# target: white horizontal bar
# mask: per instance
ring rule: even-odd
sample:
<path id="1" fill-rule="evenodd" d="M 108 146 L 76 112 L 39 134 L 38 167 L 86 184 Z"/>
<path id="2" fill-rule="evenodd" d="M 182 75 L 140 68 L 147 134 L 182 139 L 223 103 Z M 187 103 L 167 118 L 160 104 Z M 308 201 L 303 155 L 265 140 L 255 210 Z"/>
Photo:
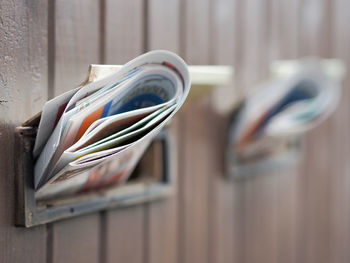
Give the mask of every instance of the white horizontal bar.
<path id="1" fill-rule="evenodd" d="M 203 86 L 220 86 L 227 85 L 232 82 L 233 74 L 233 67 L 229 66 L 216 66 L 202 65 L 200 66 L 189 66 L 189 70 L 191 77 L 192 85 Z M 118 70 L 123 66 L 119 65 L 102 65 L 92 64 L 89 78 L 89 82 L 97 79 L 94 77 L 102 78 Z"/>
<path id="2" fill-rule="evenodd" d="M 272 75 L 278 76 L 282 76 L 289 75 L 294 73 L 301 67 L 303 63 L 310 63 L 308 62 L 320 63 L 322 67 L 328 75 L 336 81 L 339 82 L 342 80 L 346 72 L 346 67 L 343 61 L 336 59 L 325 59 L 309 58 L 304 59 L 294 60 L 277 60 L 273 62 L 270 66 L 270 71 Z"/>
<path id="3" fill-rule="evenodd" d="M 191 77 L 192 85 L 218 86 L 222 86 L 227 85 L 231 83 L 233 78 L 233 67 L 229 66 L 216 66 L 202 65 L 200 66 L 189 66 L 189 70 Z"/>

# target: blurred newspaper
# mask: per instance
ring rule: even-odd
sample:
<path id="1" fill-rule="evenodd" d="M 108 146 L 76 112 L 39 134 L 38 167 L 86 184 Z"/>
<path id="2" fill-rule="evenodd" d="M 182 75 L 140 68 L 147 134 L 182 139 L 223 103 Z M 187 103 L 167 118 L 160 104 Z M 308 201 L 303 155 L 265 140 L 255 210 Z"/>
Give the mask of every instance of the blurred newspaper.
<path id="1" fill-rule="evenodd" d="M 305 132 L 317 126 L 333 113 L 339 101 L 340 95 L 340 87 L 324 71 L 317 61 L 311 60 L 302 62 L 297 72 L 287 77 L 275 79 L 259 88 L 257 92 L 247 97 L 236 113 L 235 119 L 231 128 L 229 136 L 230 144 L 228 152 L 228 156 L 233 169 L 237 172 L 247 173 L 251 172 L 254 164 L 258 161 L 263 161 L 266 165 L 266 160 L 272 158 L 285 161 L 298 151 L 294 150 L 298 145 L 297 135 Z M 282 158 L 283 153 L 289 151 L 288 158 Z M 258 169 L 261 170 L 261 164 Z"/>
<path id="2" fill-rule="evenodd" d="M 38 159 L 35 164 L 35 186 L 37 199 L 44 199 L 86 191 L 123 182 L 127 179 L 145 150 L 156 135 L 165 124 L 183 104 L 190 89 L 190 80 L 187 66 L 181 58 L 169 51 L 152 51 L 136 58 L 122 67 L 116 72 L 95 81 L 86 83 L 47 102 L 44 106 L 33 152 L 34 157 Z"/>

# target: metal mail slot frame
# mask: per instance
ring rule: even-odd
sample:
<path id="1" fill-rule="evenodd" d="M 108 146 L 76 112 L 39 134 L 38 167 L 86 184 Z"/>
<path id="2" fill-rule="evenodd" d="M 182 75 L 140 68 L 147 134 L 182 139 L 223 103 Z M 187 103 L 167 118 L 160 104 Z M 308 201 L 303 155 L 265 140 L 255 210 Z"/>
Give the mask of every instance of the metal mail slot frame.
<path id="1" fill-rule="evenodd" d="M 16 199 L 16 205 L 15 226 L 31 227 L 63 219 L 103 210 L 140 204 L 166 198 L 172 194 L 173 190 L 173 181 L 171 177 L 170 161 L 171 157 L 170 148 L 170 140 L 168 132 L 164 128 L 151 144 L 160 144 L 161 152 L 151 157 L 159 159 L 161 167 L 161 175 L 158 181 L 150 180 L 147 176 L 142 179 L 135 182 L 126 182 L 125 184 L 113 188 L 101 189 L 77 196 L 56 199 L 46 202 L 39 202 L 35 199 L 34 180 L 34 162 L 32 152 L 36 135 L 36 128 L 31 126 L 22 126 L 16 128 L 16 135 L 15 146 L 17 151 L 16 160 L 16 175 L 15 179 Z M 35 118 L 31 124 L 36 122 Z"/>

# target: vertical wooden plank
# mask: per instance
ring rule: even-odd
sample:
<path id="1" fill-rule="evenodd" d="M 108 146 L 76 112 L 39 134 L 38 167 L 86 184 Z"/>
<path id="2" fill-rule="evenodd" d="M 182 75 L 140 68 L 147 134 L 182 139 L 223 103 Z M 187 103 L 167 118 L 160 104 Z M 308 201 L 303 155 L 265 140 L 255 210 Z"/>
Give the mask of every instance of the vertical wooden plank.
<path id="1" fill-rule="evenodd" d="M 176 194 L 168 199 L 153 203 L 148 206 L 148 224 L 145 225 L 148 234 L 148 238 L 144 241 L 147 246 L 147 262 L 177 262 L 177 221 L 176 198 Z"/>
<path id="2" fill-rule="evenodd" d="M 302 170 L 303 178 L 299 183 L 300 190 L 299 203 L 300 209 L 299 216 L 301 217 L 302 223 L 300 230 L 301 232 L 298 247 L 301 262 L 329 262 L 329 189 L 328 189 L 330 170 L 330 160 L 329 151 L 325 151 L 326 148 L 332 148 L 329 135 L 326 124 L 323 124 L 322 126 L 309 133 L 306 138 L 305 153 Z"/>
<path id="3" fill-rule="evenodd" d="M 91 0 L 71 1 L 65 1 L 54 1 L 52 6 L 54 17 L 53 27 L 54 32 L 50 41 L 54 41 L 52 46 L 54 58 L 51 63 L 52 70 L 54 74 L 53 79 L 53 94 L 58 95 L 79 85 L 86 77 L 89 64 L 100 63 L 99 50 L 100 37 L 99 30 L 99 2 Z M 98 262 L 100 234 L 99 236 L 100 219 L 99 214 L 95 213 L 87 216 L 55 223 L 52 224 L 52 254 L 50 259 L 53 262 L 68 262 L 72 261 L 77 262 Z"/>
<path id="4" fill-rule="evenodd" d="M 1 148 L 0 155 L 1 159 L 0 168 L 0 262 L 7 262 L 30 262 L 46 262 L 46 227 L 42 226 L 29 229 L 14 227 L 14 220 L 15 207 L 14 170 L 17 152 L 14 148 L 14 135 L 15 127 L 40 109 L 47 97 L 47 1 L 36 0 L 32 1 L 0 1 L 0 115 L 0 138 Z"/>
<path id="5" fill-rule="evenodd" d="M 183 55 L 186 60 L 189 64 L 208 64 L 210 59 L 210 8 L 210 1 L 206 0 L 191 0 L 189 1 L 183 1 L 181 4 L 181 49 L 180 51 Z"/>
<path id="6" fill-rule="evenodd" d="M 297 217 L 298 209 L 298 184 L 300 176 L 300 164 L 291 165 L 293 166 L 285 167 L 277 176 L 278 178 L 276 188 L 277 193 L 273 204 L 276 206 L 277 214 L 275 223 L 276 225 L 276 232 L 277 236 L 276 239 L 277 243 L 276 248 L 276 252 L 277 262 L 297 263 L 297 256 L 299 251 L 297 251 L 298 231 L 299 230 Z"/>
<path id="7" fill-rule="evenodd" d="M 53 258 L 52 262 L 99 262 L 99 253 L 98 249 L 99 245 L 99 217 L 96 215 L 86 215 L 56 223 L 54 224 L 53 243 L 54 246 L 52 258 Z"/>
<path id="8" fill-rule="evenodd" d="M 98 63 L 100 62 L 99 51 L 100 36 L 99 31 L 99 2 L 91 0 L 87 1 L 82 0 L 78 1 L 60 1 L 50 0 L 54 2 L 55 22 L 54 67 L 54 94 L 57 95 L 78 86 L 83 81 L 86 79 L 89 65 Z"/>
<path id="9" fill-rule="evenodd" d="M 10 3 L 2 2 L 0 7 L 1 15 L 0 25 L 1 41 L 1 51 L 0 55 L 1 61 L 1 76 L 0 80 L 1 87 L 0 91 L 1 101 L 1 121 L 5 123 L 19 123 L 24 121 L 39 111 L 46 100 L 47 96 L 47 76 L 46 72 L 47 66 L 47 4 L 42 1 L 38 0 L 30 3 L 24 1 L 20 1 L 16 3 Z"/>
<path id="10" fill-rule="evenodd" d="M 247 233 L 247 236 L 245 240 L 245 258 L 246 262 L 277 262 L 277 233 L 276 225 L 277 221 L 275 204 L 276 196 L 276 186 L 277 182 L 276 177 L 282 175 L 277 173 L 261 174 L 255 178 L 247 179 L 245 192 L 246 196 L 245 229 Z"/>
<path id="11" fill-rule="evenodd" d="M 179 202 L 180 206 L 179 213 L 179 262 L 209 262 L 208 258 L 210 249 L 209 236 L 209 203 L 208 205 L 209 197 L 208 193 L 209 187 L 209 174 L 208 170 L 209 166 L 208 162 L 210 157 L 208 145 L 208 138 L 207 121 L 205 117 L 206 109 L 210 100 L 206 99 L 187 105 L 183 110 L 183 118 L 180 151 L 181 159 L 178 161 L 182 164 L 179 173 Z M 184 59 L 190 64 L 208 64 L 210 61 L 210 27 L 210 8 L 209 1 L 190 0 L 192 1 L 182 1 L 181 12 L 181 48 L 180 53 L 184 55 Z"/>
<path id="12" fill-rule="evenodd" d="M 227 143 L 226 136 L 220 136 L 225 134 L 225 130 L 227 126 L 226 120 L 222 115 L 218 115 L 216 112 L 209 108 L 206 113 L 207 121 L 216 129 L 209 129 L 210 133 L 208 139 L 208 143 L 210 151 L 210 157 L 207 161 L 211 164 L 208 168 L 209 175 L 208 184 L 208 202 L 209 208 L 208 223 L 209 249 L 208 262 L 236 262 L 236 260 L 241 259 L 242 239 L 242 233 L 243 215 L 241 199 L 241 185 L 237 184 L 231 180 L 225 178 L 225 171 L 224 160 Z"/>
<path id="13" fill-rule="evenodd" d="M 280 176 L 279 172 L 275 172 L 270 174 L 262 174 L 252 178 L 248 178 L 244 181 L 239 182 L 244 189 L 241 190 L 243 203 L 244 223 L 242 226 L 244 230 L 244 234 L 242 238 L 244 255 L 242 262 L 277 262 L 277 213 L 276 208 L 278 175 Z M 237 84 L 240 89 L 243 90 L 242 94 L 246 94 L 254 90 L 257 84 L 263 81 L 268 75 L 269 64 L 271 59 L 269 50 L 270 38 L 274 28 L 269 24 L 271 12 L 269 1 L 257 1 L 251 0 L 243 2 L 242 11 L 241 29 L 243 41 L 240 51 L 242 53 L 241 64 L 235 67 L 241 67 L 237 73 Z"/>
<path id="14" fill-rule="evenodd" d="M 208 101 L 203 101 L 186 106 L 184 112 L 182 140 L 181 146 L 181 157 L 180 161 L 182 165 L 179 178 L 179 202 L 181 206 L 179 210 L 180 215 L 179 220 L 180 234 L 179 246 L 180 262 L 208 262 L 209 248 L 210 250 L 208 227 L 209 221 L 208 186 L 209 176 L 208 171 L 209 153 L 206 121 L 205 112 Z"/>
<path id="15" fill-rule="evenodd" d="M 300 0 L 295 0 L 291 1 L 287 0 L 270 0 L 269 7 L 269 41 L 269 55 L 270 59 L 293 59 L 297 57 L 298 47 L 299 14 L 300 8 L 299 10 Z"/>
<path id="16" fill-rule="evenodd" d="M 233 204 L 232 202 L 233 209 L 233 220 L 232 224 L 233 232 L 233 241 L 231 251 L 232 249 L 233 256 L 232 262 L 245 262 L 246 234 L 246 209 L 247 209 L 245 200 L 246 196 L 246 188 L 244 183 L 240 182 L 233 182 Z M 245 66 L 244 68 L 245 54 L 245 39 L 247 33 L 244 28 L 245 18 L 244 9 L 245 11 L 245 2 L 237 0 L 235 6 L 236 11 L 232 15 L 235 21 L 233 26 L 234 32 L 234 47 L 233 54 L 234 78 L 233 82 L 234 94 L 238 99 L 245 93 L 244 86 L 244 74 Z M 229 262 L 231 254 L 228 252 L 225 254 Z M 224 227 L 222 229 L 224 238 L 226 233 Z M 227 244 L 224 248 L 230 251 L 230 249 Z M 223 220 L 226 218 L 231 218 L 223 214 Z M 230 211 L 230 209 L 225 206 L 225 211 Z M 223 199 L 227 199 L 227 196 L 223 196 Z M 231 201 L 225 200 L 228 204 Z M 219 59 L 224 61 L 224 57 Z M 227 193 L 228 189 L 224 191 Z M 229 188 L 228 185 L 224 186 Z"/>
<path id="17" fill-rule="evenodd" d="M 332 118 L 331 122 L 333 133 L 334 144 L 332 148 L 332 154 L 333 163 L 331 168 L 330 191 L 330 248 L 330 262 L 335 262 L 344 263 L 349 261 L 350 255 L 349 247 L 350 243 L 350 208 L 348 204 L 350 199 L 350 168 L 348 158 L 350 155 L 350 142 L 348 136 L 350 128 L 350 123 L 348 115 L 350 111 L 350 95 L 348 86 L 350 82 L 349 74 L 347 73 L 342 84 L 342 94 L 339 106 L 334 117 Z M 331 41 L 332 55 L 333 56 L 343 60 L 347 67 L 347 71 L 349 72 L 350 58 L 350 53 L 348 48 L 350 43 L 350 33 L 345 24 L 348 20 L 348 16 L 350 8 L 350 1 L 337 0 L 339 1 L 332 1 L 331 9 L 332 29 Z"/>
<path id="18" fill-rule="evenodd" d="M 106 41 L 105 52 L 105 64 L 123 64 L 135 57 L 139 55 L 144 51 L 145 30 L 144 21 L 144 4 L 142 0 L 132 0 L 128 1 L 114 0 L 106 0 L 105 19 L 106 23 L 105 30 L 106 35 L 105 36 Z"/>
<path id="19" fill-rule="evenodd" d="M 157 0 L 148 0 L 148 9 L 147 22 L 148 26 L 147 47 L 149 50 L 158 49 L 164 49 L 169 50 L 176 53 L 179 52 L 180 23 L 180 0 L 171 0 L 167 1 Z"/>
<path id="20" fill-rule="evenodd" d="M 245 252 L 241 262 L 297 262 L 295 257 L 296 249 L 296 221 L 294 213 L 296 212 L 296 190 L 298 175 L 298 167 L 287 167 L 268 174 L 260 175 L 240 183 L 245 188 L 242 192 L 244 205 L 243 210 L 244 214 L 244 223 L 240 225 L 245 229 L 243 235 L 241 236 Z M 244 43 L 240 49 L 242 65 L 236 63 L 237 73 L 237 85 L 242 89 L 251 90 L 255 83 L 267 77 L 270 62 L 276 59 L 296 57 L 297 48 L 298 1 L 273 1 L 259 1 L 247 1 L 243 7 L 245 18 L 241 24 L 242 29 L 237 30 L 243 34 Z"/>
<path id="21" fill-rule="evenodd" d="M 298 209 L 298 183 L 301 176 L 299 163 L 294 165 L 281 168 L 272 175 L 275 182 L 274 186 L 271 190 L 275 196 L 270 205 L 275 208 L 274 222 L 275 226 L 276 258 L 276 262 L 298 262 L 296 257 L 297 253 L 298 223 L 297 217 Z M 270 9 L 269 14 L 270 18 L 269 25 L 270 28 L 269 55 L 268 61 L 271 62 L 276 59 L 294 59 L 297 57 L 298 47 L 299 0 L 289 1 L 280 1 L 272 0 L 270 3 Z"/>
<path id="22" fill-rule="evenodd" d="M 244 94 L 250 91 L 267 75 L 268 69 L 266 63 L 268 52 L 267 52 L 269 29 L 267 26 L 268 20 L 268 2 L 265 0 L 261 1 L 253 0 L 248 0 L 243 2 L 242 15 L 242 23 L 240 32 L 242 32 L 243 43 L 241 52 L 243 52 L 242 56 L 241 73 L 241 89 L 244 89 Z"/>
<path id="23" fill-rule="evenodd" d="M 325 56 L 329 55 L 330 43 L 330 21 L 331 23 L 330 14 L 330 5 L 331 1 L 325 0 L 304 0 L 300 2 L 299 27 L 300 27 L 299 34 L 299 55 L 303 56 L 320 55 Z"/>
<path id="24" fill-rule="evenodd" d="M 239 0 L 230 1 L 228 0 L 216 0 L 211 2 L 210 13 L 210 30 L 211 34 L 210 39 L 210 50 L 209 54 L 210 64 L 225 65 L 234 66 L 234 76 L 237 70 L 237 72 L 240 72 L 241 55 L 240 48 L 242 44 L 241 37 L 235 37 L 241 34 L 240 29 L 241 10 L 242 4 Z M 218 87 L 213 93 L 212 99 L 213 107 L 219 112 L 223 114 L 229 114 L 235 106 L 235 103 L 240 99 L 239 95 L 240 89 L 235 85 L 230 85 L 223 87 Z M 236 81 L 236 76 L 235 76 L 232 84 Z"/>
<path id="25" fill-rule="evenodd" d="M 241 193 L 242 188 L 241 185 L 225 178 L 225 168 L 224 164 L 227 139 L 226 133 L 228 125 L 227 120 L 227 112 L 232 110 L 232 105 L 236 98 L 235 87 L 229 84 L 227 87 L 221 87 L 213 94 L 211 103 L 204 114 L 207 114 L 207 124 L 209 132 L 208 143 L 208 148 L 210 149 L 209 168 L 208 196 L 209 200 L 209 262 L 242 262 L 241 253 L 243 248 L 242 235 L 243 214 L 242 210 Z M 210 10 L 211 24 L 211 39 L 210 64 L 233 65 L 238 61 L 236 51 L 239 47 L 239 39 L 235 37 L 238 31 L 238 14 L 240 5 L 237 1 L 217 0 L 212 2 Z M 211 129 L 209 125 L 216 128 Z"/>
<path id="26" fill-rule="evenodd" d="M 181 123 L 176 116 L 171 123 L 171 129 L 170 134 L 172 141 L 172 148 L 171 171 L 173 178 L 174 195 L 167 199 L 160 202 L 151 203 L 147 207 L 148 210 L 146 222 L 149 222 L 145 226 L 147 230 L 147 240 L 144 241 L 147 245 L 147 262 L 157 263 L 166 262 L 177 262 L 178 253 L 177 246 L 177 222 L 177 193 L 177 177 L 179 176 L 177 168 L 180 164 L 178 161 L 178 150 L 177 146 L 180 140 L 179 133 Z M 147 8 L 147 30 L 148 34 L 147 39 L 147 49 L 165 49 L 175 52 L 179 52 L 179 34 L 180 4 L 178 0 L 165 1 L 159 0 L 149 0 Z"/>
<path id="27" fill-rule="evenodd" d="M 236 184 L 239 194 L 234 198 L 240 200 L 235 213 L 239 212 L 245 215 L 235 222 L 235 229 L 243 228 L 244 232 L 238 235 L 237 242 L 242 241 L 245 252 L 238 262 L 296 262 L 296 221 L 294 213 L 296 212 L 296 193 L 298 174 L 298 167 L 293 168 L 288 167 L 272 173 L 259 176 Z M 241 89 L 250 89 L 267 75 L 270 61 L 277 59 L 295 57 L 298 49 L 297 41 L 298 23 L 298 1 L 275 1 L 263 2 L 249 1 L 244 3 L 242 8 L 238 5 L 239 12 L 237 16 L 242 20 L 240 27 L 236 30 L 242 40 L 236 44 L 235 59 L 236 78 L 235 83 Z"/>
<path id="28" fill-rule="evenodd" d="M 210 27 L 212 31 L 211 33 L 210 40 L 211 50 L 210 54 L 211 58 L 211 62 L 215 64 L 228 65 L 232 65 L 235 57 L 235 49 L 238 45 L 235 36 L 238 32 L 237 27 L 238 27 L 237 23 L 238 5 L 239 7 L 238 1 L 219 0 L 215 0 L 212 4 L 210 9 L 211 25 Z"/>
<path id="29" fill-rule="evenodd" d="M 332 131 L 331 119 L 327 121 L 306 135 L 306 146 L 305 157 L 302 166 L 302 176 L 299 182 L 299 198 L 298 203 L 299 207 L 300 233 L 298 243 L 299 256 L 298 261 L 303 262 L 329 262 L 330 258 L 330 217 L 329 213 L 330 209 L 330 191 L 329 186 L 331 178 L 332 157 L 331 153 L 334 141 L 334 135 Z M 317 55 L 323 57 L 329 56 L 330 52 L 330 13 L 327 0 L 321 1 L 305 0 L 301 2 L 300 12 L 299 55 Z"/>
<path id="30" fill-rule="evenodd" d="M 349 257 L 345 248 L 349 243 L 349 228 L 345 222 L 349 214 L 346 206 L 348 183 L 344 176 L 349 170 L 346 164 L 346 157 L 349 151 L 349 145 L 345 136 L 348 127 L 345 116 L 338 112 L 347 112 L 347 94 L 342 99 L 342 104 L 333 118 L 312 132 L 307 137 L 306 154 L 302 170 L 297 167 L 281 171 L 245 182 L 245 206 L 246 216 L 245 227 L 246 231 L 245 238 L 246 255 L 245 262 L 346 262 Z M 344 30 L 346 7 L 344 3 L 338 5 L 338 10 L 332 16 L 330 12 L 334 9 L 330 1 L 303 1 L 300 6 L 298 1 L 270 1 L 270 26 L 268 31 L 270 39 L 268 48 L 269 56 L 266 60 L 285 58 L 293 58 L 299 55 L 314 55 L 331 56 L 331 35 L 332 17 L 339 24 L 332 27 L 342 34 L 336 33 L 337 57 L 347 58 L 346 48 L 348 43 L 347 34 Z M 257 71 L 250 65 L 240 71 L 245 71 L 246 76 L 255 75 Z M 249 37 L 256 26 L 256 22 L 244 27 L 251 28 L 244 33 Z M 255 5 L 247 3 L 250 7 L 245 11 L 251 13 Z M 246 53 L 241 50 L 244 62 Z"/>
<path id="31" fill-rule="evenodd" d="M 105 33 L 105 62 L 108 64 L 122 64 L 128 61 L 143 52 L 145 43 L 144 38 L 144 24 L 145 20 L 144 3 L 140 0 L 125 1 L 119 0 L 107 0 L 105 4 Z M 120 209 L 106 212 L 105 219 L 106 235 L 105 239 L 106 249 L 106 262 L 143 262 L 145 258 L 146 243 L 145 220 L 147 211 L 143 205 L 139 205 L 124 209 Z"/>
<path id="32" fill-rule="evenodd" d="M 144 225 L 145 212 L 143 206 L 134 206 L 129 208 L 108 211 L 106 217 L 107 234 L 106 239 L 106 262 L 144 262 L 145 253 L 144 249 L 145 241 L 145 223 Z"/>
<path id="33" fill-rule="evenodd" d="M 171 170 L 173 182 L 173 195 L 164 200 L 151 203 L 146 206 L 147 212 L 146 223 L 144 227 L 147 232 L 145 241 L 144 239 L 146 252 L 146 262 L 177 262 L 178 255 L 177 238 L 178 238 L 177 231 L 178 222 L 177 205 L 177 178 L 178 174 L 177 170 L 178 160 L 178 151 L 177 147 L 178 137 L 178 131 L 180 126 L 176 117 L 172 122 L 169 132 L 172 142 Z"/>

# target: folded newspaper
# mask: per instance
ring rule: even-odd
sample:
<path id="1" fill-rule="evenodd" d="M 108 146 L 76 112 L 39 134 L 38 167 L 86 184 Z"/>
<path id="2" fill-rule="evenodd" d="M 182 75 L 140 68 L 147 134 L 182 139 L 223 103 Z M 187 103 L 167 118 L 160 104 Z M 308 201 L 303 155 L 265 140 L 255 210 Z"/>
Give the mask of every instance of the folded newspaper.
<path id="1" fill-rule="evenodd" d="M 265 164 L 272 165 L 276 164 L 283 159 L 283 162 L 291 160 L 291 156 L 297 153 L 296 148 L 300 142 L 296 138 L 302 133 L 306 132 L 320 124 L 332 114 L 338 105 L 341 90 L 339 85 L 328 76 L 318 61 L 310 60 L 306 61 L 302 61 L 298 71 L 287 77 L 275 79 L 259 88 L 257 92 L 248 97 L 241 106 L 236 113 L 235 120 L 232 125 L 230 131 L 228 157 L 233 173 L 240 174 L 244 174 L 253 173 L 265 169 Z"/>
<path id="2" fill-rule="evenodd" d="M 156 135 L 169 119 L 174 115 L 184 102 L 190 89 L 190 79 L 187 66 L 183 60 L 175 54 L 167 51 L 153 51 L 142 55 L 129 62 L 117 71 L 101 79 L 86 83 L 49 101 L 44 105 L 35 143 L 33 153 L 36 159 L 34 180 L 36 192 L 36 198 L 40 200 L 65 195 L 78 193 L 101 187 L 122 183 L 128 178 L 145 150 Z"/>

